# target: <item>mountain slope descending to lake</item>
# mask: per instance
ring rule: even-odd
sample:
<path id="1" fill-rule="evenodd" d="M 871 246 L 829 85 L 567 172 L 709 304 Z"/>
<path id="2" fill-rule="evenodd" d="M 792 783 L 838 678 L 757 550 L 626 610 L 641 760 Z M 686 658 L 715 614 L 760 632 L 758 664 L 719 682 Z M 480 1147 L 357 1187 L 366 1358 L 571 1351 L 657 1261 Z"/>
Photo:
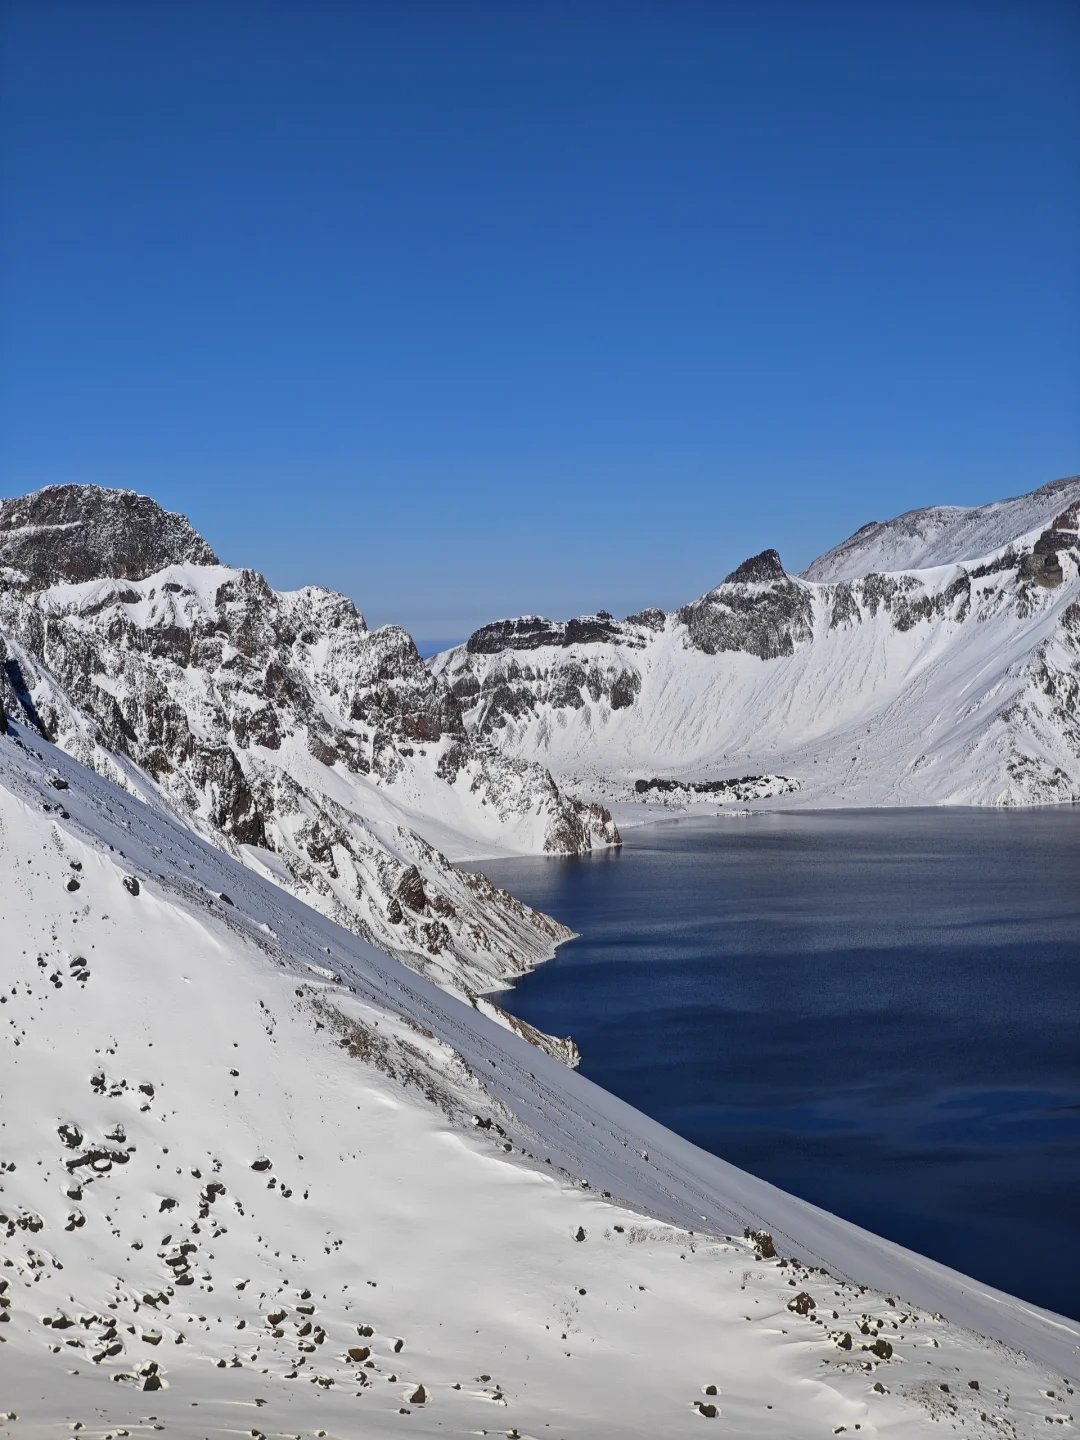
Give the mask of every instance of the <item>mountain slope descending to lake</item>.
<path id="1" fill-rule="evenodd" d="M 0 740 L 0 909 L 3 919 L 0 1091 L 8 1098 L 1 1135 L 0 1377 L 8 1435 L 32 1437 L 160 1429 L 167 1435 L 425 1434 L 611 1437 L 695 1435 L 715 1418 L 718 1432 L 792 1440 L 846 1431 L 903 1437 L 939 1434 L 944 1420 L 974 1435 L 1033 1436 L 1074 1414 L 1079 1328 L 867 1234 L 697 1150 L 195 835 L 160 802 L 145 804 L 15 723 Z"/>
<path id="2" fill-rule="evenodd" d="M 256 571 L 224 566 L 187 520 L 132 492 L 62 485 L 0 504 L 0 708 L 138 795 L 163 801 L 197 830 L 423 973 L 494 1011 L 480 996 L 549 957 L 569 932 L 476 877 L 462 874 L 446 858 L 500 852 L 575 852 L 619 842 L 608 814 L 564 796 L 547 771 L 468 736 L 454 695 L 425 666 L 408 634 L 393 625 L 371 632 L 350 599 L 318 587 L 276 593 Z"/>
<path id="3" fill-rule="evenodd" d="M 715 803 L 782 796 L 783 806 L 970 804 L 1013 805 L 1080 801 L 1080 476 L 1016 499 L 972 510 L 943 506 L 865 528 L 795 577 L 771 549 L 745 562 L 715 589 L 677 611 L 647 610 L 619 622 L 605 612 L 561 623 L 534 616 L 494 623 L 433 660 L 432 669 L 455 691 L 471 734 L 497 744 L 507 756 L 541 761 L 571 792 L 593 798 Z"/>

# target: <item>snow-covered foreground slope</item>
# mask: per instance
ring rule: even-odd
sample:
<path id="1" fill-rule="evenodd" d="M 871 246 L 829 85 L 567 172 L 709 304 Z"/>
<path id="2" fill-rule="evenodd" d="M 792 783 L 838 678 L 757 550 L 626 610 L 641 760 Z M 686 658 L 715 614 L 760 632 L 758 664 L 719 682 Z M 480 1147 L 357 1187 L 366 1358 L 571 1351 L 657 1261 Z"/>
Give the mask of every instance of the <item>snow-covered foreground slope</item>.
<path id="1" fill-rule="evenodd" d="M 502 852 L 575 852 L 619 841 L 609 815 L 564 796 L 545 769 L 469 739 L 453 694 L 429 673 L 407 633 L 392 625 L 371 633 L 350 599 L 319 588 L 277 593 L 255 571 L 224 566 L 186 519 L 133 492 L 60 485 L 0 505 L 0 729 L 4 710 L 133 792 L 169 806 L 186 823 L 445 987 L 470 998 L 499 987 L 548 957 L 569 932 L 476 877 L 457 872 L 446 859 Z"/>
<path id="2" fill-rule="evenodd" d="M 782 805 L 1021 804 L 1080 801 L 1080 478 L 981 510 L 920 512 L 862 531 L 805 572 L 814 579 L 788 576 L 774 550 L 752 558 L 712 591 L 674 614 L 652 609 L 620 622 L 605 614 L 555 624 L 536 616 L 494 623 L 431 663 L 462 703 L 470 730 L 513 757 L 539 760 L 576 793 L 613 801 L 641 794 L 663 799 L 651 780 L 743 781 L 760 795 L 782 795 Z M 893 559 L 934 568 L 877 571 Z M 720 795 L 701 785 L 692 798 L 715 805 Z M 688 794 L 668 791 L 668 801 L 686 802 Z"/>
<path id="3" fill-rule="evenodd" d="M 1043 1434 L 1048 1421 L 1072 1428 L 1080 1328 L 877 1239 L 693 1148 L 193 834 L 25 731 L 0 738 L 0 1094 L 0 1310 L 0 1408 L 11 1436 L 169 1432 L 189 1436 L 469 1434 L 606 1437 L 693 1435 L 709 1423 L 734 1436 L 927 1435 L 947 1420 L 975 1436 Z M 773 1235 L 778 1256 L 743 1236 L 744 1225 Z"/>

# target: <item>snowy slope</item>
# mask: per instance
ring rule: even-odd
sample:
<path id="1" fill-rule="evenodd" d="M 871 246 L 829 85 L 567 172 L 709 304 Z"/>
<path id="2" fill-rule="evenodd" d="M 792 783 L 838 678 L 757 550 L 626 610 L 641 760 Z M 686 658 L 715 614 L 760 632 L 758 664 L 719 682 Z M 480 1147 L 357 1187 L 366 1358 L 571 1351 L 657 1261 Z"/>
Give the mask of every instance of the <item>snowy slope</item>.
<path id="1" fill-rule="evenodd" d="M 971 562 L 1003 548 L 1016 537 L 1041 530 L 1080 496 L 1080 477 L 1075 476 L 1050 483 L 1029 494 L 977 507 L 938 506 L 908 512 L 888 522 L 872 522 L 835 548 L 818 558 L 803 573 L 804 579 L 820 582 L 849 581 L 871 573 L 926 569 L 945 564 Z"/>
<path id="2" fill-rule="evenodd" d="M 391 625 L 372 633 L 348 598 L 316 587 L 280 594 L 255 571 L 224 566 L 186 520 L 131 492 L 65 485 L 0 503 L 0 706 L 134 793 L 166 803 L 187 823 L 432 978 L 468 997 L 500 986 L 549 956 L 569 932 L 478 878 L 457 872 L 446 859 L 502 852 L 575 852 L 619 841 L 609 816 L 562 794 L 546 770 L 470 739 L 451 691 L 428 672 L 407 633 Z"/>
<path id="3" fill-rule="evenodd" d="M 775 550 L 753 558 L 712 591 L 674 614 L 652 609 L 620 622 L 605 614 L 559 625 L 537 617 L 495 623 L 432 662 L 433 670 L 455 690 L 473 734 L 497 743 L 509 756 L 539 760 L 575 792 L 609 802 L 633 798 L 653 780 L 707 782 L 762 776 L 757 793 L 783 795 L 778 803 L 822 806 L 961 803 L 1004 805 L 1080 801 L 1080 481 L 1072 480 L 976 512 L 935 512 L 923 527 L 897 521 L 876 537 L 854 538 L 807 571 L 854 569 L 860 578 L 820 581 L 786 575 Z M 873 570 L 887 552 L 901 550 L 917 529 L 919 554 L 931 548 L 941 564 L 887 573 Z M 691 798 L 716 806 L 717 794 L 703 786 Z M 668 802 L 687 803 L 685 793 L 668 792 Z"/>
<path id="4" fill-rule="evenodd" d="M 12 1437 L 163 1432 L 187 1436 L 478 1434 L 620 1437 L 720 1433 L 790 1440 L 844 1432 L 896 1437 L 937 1434 L 945 1421 L 975 1436 L 1044 1434 L 1047 1420 L 1072 1428 L 1080 1327 L 1000 1294 L 838 1220 L 698 1151 L 200 839 L 160 806 L 147 806 L 21 728 L 0 740 L 1 1047 L 0 1240 L 0 1412 Z M 742 1237 L 745 1224 L 775 1236 L 778 1259 Z"/>

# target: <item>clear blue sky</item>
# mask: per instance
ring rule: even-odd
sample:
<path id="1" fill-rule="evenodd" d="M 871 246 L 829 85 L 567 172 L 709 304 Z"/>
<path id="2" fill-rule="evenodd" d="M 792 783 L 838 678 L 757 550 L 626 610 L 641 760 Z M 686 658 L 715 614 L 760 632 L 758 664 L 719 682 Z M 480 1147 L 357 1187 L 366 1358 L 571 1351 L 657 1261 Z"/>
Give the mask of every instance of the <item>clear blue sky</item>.
<path id="1" fill-rule="evenodd" d="M 280 587 L 319 580 L 350 592 L 375 624 L 395 618 L 422 639 L 461 636 L 483 620 L 534 609 L 553 615 L 679 604 L 708 588 L 747 554 L 775 544 L 792 570 L 866 521 L 930 502 L 980 503 L 1080 470 L 1080 6 L 1070 0 L 630 1 L 438 0 L 252 0 L 7 0 L 0 9 L 0 307 L 0 494 L 73 479 L 140 489 L 188 513 L 228 560 L 258 566 Z"/>

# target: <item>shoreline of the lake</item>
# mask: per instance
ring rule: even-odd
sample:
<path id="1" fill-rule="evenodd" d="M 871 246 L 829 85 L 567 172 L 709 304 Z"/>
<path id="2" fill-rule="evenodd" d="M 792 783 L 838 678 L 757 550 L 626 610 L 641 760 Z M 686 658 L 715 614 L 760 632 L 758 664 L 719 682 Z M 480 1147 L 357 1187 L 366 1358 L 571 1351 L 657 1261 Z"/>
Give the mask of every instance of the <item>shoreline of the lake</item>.
<path id="1" fill-rule="evenodd" d="M 636 834 L 654 827 L 711 821 L 745 821 L 771 816 L 849 816 L 872 815 L 887 816 L 917 814 L 951 815 L 958 814 L 1006 816 L 1010 815 L 1080 813 L 1080 802 L 1063 801 L 1047 804 L 1015 805 L 961 805 L 957 804 L 866 806 L 840 804 L 835 806 L 809 805 L 802 807 L 792 804 L 790 795 L 783 795 L 741 806 L 716 807 L 715 802 L 693 802 L 683 806 L 658 802 L 614 801 L 595 801 L 606 805 L 621 834 Z M 555 852 L 540 854 L 508 848 L 470 849 L 458 853 L 453 845 L 446 845 L 451 861 L 458 868 L 469 871 L 481 870 L 485 863 L 546 860 L 561 862 L 578 860 L 592 861 L 617 852 L 622 846 L 599 846 L 589 851 L 571 855 Z"/>
<path id="2" fill-rule="evenodd" d="M 699 813 L 661 818 L 629 830 L 622 851 L 581 857 L 507 858 L 477 869 L 572 927 L 579 937 L 500 996 L 500 1005 L 547 1032 L 572 1035 L 581 1048 L 583 1073 L 716 1155 L 900 1243 L 1065 1315 L 1080 1310 L 1080 1221 L 1069 1198 L 1080 1181 L 1080 1089 L 1075 1039 L 1080 1008 L 1080 896 L 1075 896 L 1080 854 L 1080 812 L 1073 806 L 1009 808 L 953 807 L 759 812 L 745 829 Z"/>

